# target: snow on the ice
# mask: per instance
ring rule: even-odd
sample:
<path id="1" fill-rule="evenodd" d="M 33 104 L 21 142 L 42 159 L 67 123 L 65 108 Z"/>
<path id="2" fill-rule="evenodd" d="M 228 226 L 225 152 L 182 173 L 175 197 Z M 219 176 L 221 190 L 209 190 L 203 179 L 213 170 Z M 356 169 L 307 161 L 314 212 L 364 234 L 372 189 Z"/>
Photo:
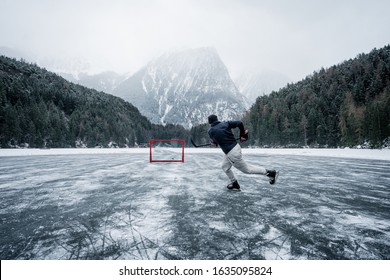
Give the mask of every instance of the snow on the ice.
<path id="1" fill-rule="evenodd" d="M 285 155 L 308 156 L 333 157 L 342 158 L 350 158 L 382 160 L 390 160 L 390 149 L 350 149 L 347 148 L 343 149 L 243 149 L 243 153 L 246 153 L 262 155 Z M 49 155 L 65 155 L 88 154 L 131 154 L 135 153 L 137 154 L 141 153 L 148 154 L 150 149 L 140 148 L 89 148 L 67 149 L 55 148 L 57 149 L 0 149 L 0 157 L 5 156 L 26 156 Z M 213 153 L 220 154 L 220 149 L 200 148 L 185 148 L 185 154 L 200 153 Z"/>
<path id="2" fill-rule="evenodd" d="M 230 192 L 226 190 L 227 178 L 221 169 L 223 154 L 220 149 L 206 149 L 185 148 L 185 163 L 149 163 L 149 149 L 143 148 L 126 149 L 0 149 L 0 233 L 0 259 L 390 259 L 390 150 L 326 149 L 242 149 L 248 163 L 279 169 L 281 173 L 276 185 L 271 187 L 264 176 L 246 175 L 234 169 L 242 188 L 242 192 Z"/>

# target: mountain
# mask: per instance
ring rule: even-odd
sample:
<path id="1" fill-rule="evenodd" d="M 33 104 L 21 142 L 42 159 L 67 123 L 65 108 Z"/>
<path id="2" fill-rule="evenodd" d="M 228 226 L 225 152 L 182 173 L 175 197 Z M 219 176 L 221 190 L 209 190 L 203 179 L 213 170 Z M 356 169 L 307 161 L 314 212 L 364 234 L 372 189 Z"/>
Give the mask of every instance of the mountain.
<path id="1" fill-rule="evenodd" d="M 82 147 L 109 146 L 131 147 L 143 143 L 147 143 L 151 138 L 160 139 L 180 138 L 188 141 L 188 133 L 182 126 L 168 126 L 154 125 L 145 117 L 141 115 L 137 108 L 120 98 L 72 83 L 53 73 L 39 67 L 35 64 L 30 64 L 0 55 L 0 147 L 7 147 Z"/>
<path id="2" fill-rule="evenodd" d="M 253 103 L 255 102 L 257 97 L 271 93 L 273 91 L 277 91 L 281 88 L 287 85 L 291 80 L 286 76 L 280 73 L 273 71 L 268 70 L 266 71 L 254 71 L 248 70 L 233 79 L 237 87 L 242 94 L 247 97 L 250 102 Z"/>
<path id="3" fill-rule="evenodd" d="M 241 95 L 231 78 L 226 67 L 214 48 L 200 48 L 167 53 L 153 60 L 142 69 L 119 85 L 112 93 L 134 104 L 151 122 L 165 125 L 169 123 L 182 125 L 187 128 L 207 122 L 207 115 L 216 114 L 222 120 L 232 119 L 240 116 L 249 107 L 245 97 Z"/>

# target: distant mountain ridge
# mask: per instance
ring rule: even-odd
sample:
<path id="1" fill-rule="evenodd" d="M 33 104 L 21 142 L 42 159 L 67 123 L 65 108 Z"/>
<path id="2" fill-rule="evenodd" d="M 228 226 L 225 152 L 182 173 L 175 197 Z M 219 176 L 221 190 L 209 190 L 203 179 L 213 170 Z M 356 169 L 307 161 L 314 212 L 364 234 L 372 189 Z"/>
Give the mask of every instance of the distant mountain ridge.
<path id="1" fill-rule="evenodd" d="M 225 120 L 240 117 L 249 106 L 245 97 L 241 95 L 231 78 L 227 69 L 214 48 L 200 48 L 168 53 L 153 60 L 142 69 L 121 84 L 113 91 L 114 95 L 121 97 L 135 105 L 151 122 L 165 124 L 169 123 L 182 125 L 187 128 L 206 122 L 208 114 L 216 114 Z"/>
<path id="2" fill-rule="evenodd" d="M 0 52 L 8 56 L 29 61 L 56 73 L 71 82 L 121 97 L 131 102 L 154 123 L 167 125 L 167 123 L 180 124 L 188 128 L 206 121 L 205 116 L 212 113 L 219 115 L 221 119 L 228 119 L 241 117 L 243 112 L 247 110 L 257 97 L 278 89 L 287 83 L 285 77 L 278 73 L 260 73 L 248 70 L 238 77 L 231 77 L 227 69 L 214 48 L 201 48 L 169 52 L 153 60 L 132 76 L 119 74 L 113 71 L 107 71 L 93 74 L 88 72 L 90 63 L 82 58 L 63 59 L 59 58 L 41 57 L 26 52 L 5 47 L 0 47 Z M 180 95 L 175 98 L 176 94 Z"/>
<path id="3" fill-rule="evenodd" d="M 55 74 L 37 66 L 0 55 L 0 148 L 19 147 L 30 147 L 34 148 L 47 147 L 57 148 L 64 147 L 130 147 L 143 145 L 153 138 L 169 139 L 173 137 L 188 140 L 188 133 L 182 126 L 169 126 L 153 125 L 131 104 L 118 97 L 74 84 Z"/>
<path id="4" fill-rule="evenodd" d="M 314 73 L 298 83 L 291 84 L 267 96 L 261 96 L 242 119 L 252 135 L 247 144 L 262 146 L 308 147 L 390 147 L 390 44 L 380 49 L 375 49 L 368 53 Z M 163 139 L 177 138 L 189 140 L 189 132 L 179 125 L 155 125 L 140 114 L 137 108 L 120 98 L 68 82 L 57 75 L 37 66 L 0 55 L 0 147 L 41 147 L 108 146 L 114 142 L 119 146 L 128 147 L 135 146 L 156 137 Z M 159 105 L 164 103 L 166 107 L 157 107 L 155 113 L 163 112 L 166 120 L 172 110 L 170 102 L 181 98 L 196 104 L 183 108 L 182 112 L 198 112 L 197 108 L 206 108 L 218 115 L 218 98 L 223 97 L 221 103 L 224 107 L 228 98 L 237 98 L 233 95 L 238 91 L 230 78 L 225 67 L 218 62 L 219 56 L 209 55 L 183 57 L 175 60 L 168 59 L 171 53 L 156 59 L 123 83 L 130 83 L 130 88 L 147 102 L 153 103 L 153 93 L 161 99 L 154 100 Z M 207 141 L 207 126 L 208 125 L 193 126 L 190 132 L 192 139 L 199 143 Z M 205 123 L 209 111 L 199 118 Z M 211 69 L 220 75 L 207 75 Z M 226 89 L 232 95 L 223 95 Z M 191 94 L 199 90 L 200 96 Z M 220 119 L 226 119 L 225 115 L 220 115 Z M 212 104 L 217 99 L 217 107 Z M 203 67 L 196 67 L 200 63 Z"/>

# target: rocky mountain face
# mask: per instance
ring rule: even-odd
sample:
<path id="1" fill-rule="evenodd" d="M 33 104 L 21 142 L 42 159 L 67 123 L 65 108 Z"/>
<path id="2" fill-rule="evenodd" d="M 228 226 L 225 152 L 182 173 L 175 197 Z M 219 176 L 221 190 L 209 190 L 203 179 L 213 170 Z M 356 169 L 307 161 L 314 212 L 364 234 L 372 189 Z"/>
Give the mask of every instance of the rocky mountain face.
<path id="1" fill-rule="evenodd" d="M 211 114 L 217 114 L 221 120 L 225 120 L 240 117 L 249 105 L 244 96 L 240 94 L 230 76 L 226 67 L 214 48 L 201 48 L 168 53 L 153 60 L 142 69 L 123 82 L 112 92 L 135 105 L 141 113 L 154 123 L 165 124 L 169 123 L 182 125 L 187 128 L 207 122 L 207 116 Z"/>

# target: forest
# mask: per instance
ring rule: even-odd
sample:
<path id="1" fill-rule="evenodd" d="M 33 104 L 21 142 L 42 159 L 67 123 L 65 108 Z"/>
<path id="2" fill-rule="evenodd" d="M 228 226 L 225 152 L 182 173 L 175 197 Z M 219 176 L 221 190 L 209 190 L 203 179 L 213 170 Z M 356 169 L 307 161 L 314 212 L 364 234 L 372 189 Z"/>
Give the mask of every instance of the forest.
<path id="1" fill-rule="evenodd" d="M 280 90 L 258 98 L 249 110 L 242 117 L 244 124 L 250 131 L 250 139 L 244 146 L 271 147 L 344 147 L 381 148 L 390 146 L 390 44 L 380 49 L 373 49 L 369 54 L 363 54 L 326 69 L 322 68 L 299 82 L 287 85 Z M 208 143 L 207 124 L 200 125 L 187 130 L 178 125 L 156 125 L 151 123 L 131 104 L 117 97 L 72 83 L 34 64 L 0 56 L 0 144 L 1 148 L 20 147 L 42 148 L 59 147 L 123 147 L 146 146 L 150 139 L 184 139 L 188 147 L 192 138 L 198 143 Z"/>
<path id="2" fill-rule="evenodd" d="M 151 124 L 134 106 L 120 98 L 101 92 L 71 83 L 57 75 L 35 65 L 2 56 L 0 56 L 0 144 L 2 148 L 17 147 L 43 148 L 84 147 L 130 147 L 147 145 L 150 139 L 157 138 L 169 139 L 174 138 L 189 140 L 189 132 L 180 126 L 172 125 L 163 126 Z"/>
<path id="3" fill-rule="evenodd" d="M 288 85 L 277 92 L 273 92 L 269 95 L 258 97 L 255 103 L 246 114 L 243 119 L 252 132 L 252 136 L 249 144 L 258 146 L 287 147 L 350 147 L 379 148 L 390 145 L 390 44 L 381 49 L 375 49 L 367 54 L 360 54 L 356 58 L 345 61 L 328 69 L 321 69 L 297 83 Z"/>

